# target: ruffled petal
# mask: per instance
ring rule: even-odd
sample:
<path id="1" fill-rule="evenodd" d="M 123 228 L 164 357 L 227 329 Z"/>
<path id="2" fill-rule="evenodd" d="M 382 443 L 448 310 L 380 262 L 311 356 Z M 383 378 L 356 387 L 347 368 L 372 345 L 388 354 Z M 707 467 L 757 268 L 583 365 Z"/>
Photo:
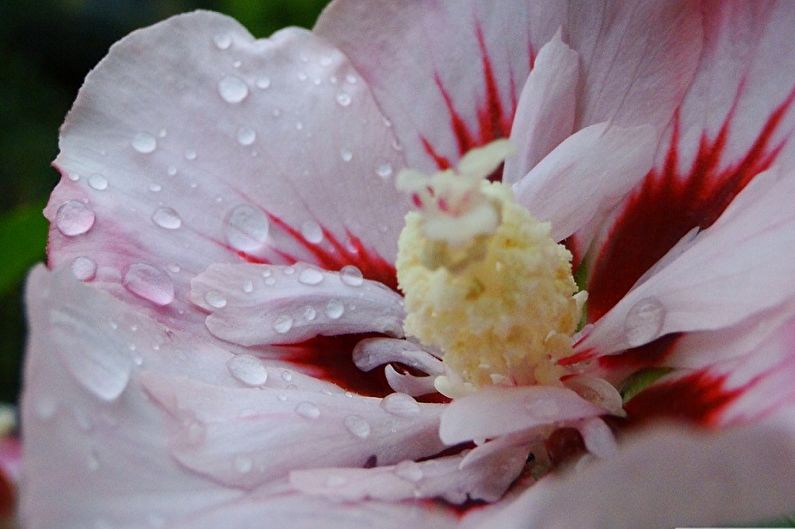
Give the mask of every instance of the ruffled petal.
<path id="1" fill-rule="evenodd" d="M 402 323 L 405 315 L 401 295 L 377 282 L 363 279 L 361 274 L 329 272 L 302 263 L 295 266 L 274 266 L 247 264 L 215 264 L 191 281 L 191 300 L 210 314 L 206 320 L 207 327 L 214 336 L 243 346 L 298 343 L 320 335 L 329 336 L 374 332 L 402 336 Z"/>
<path id="2" fill-rule="evenodd" d="M 270 39 L 256 41 L 234 20 L 205 11 L 175 17 L 134 33 L 119 42 L 87 78 L 61 132 L 61 152 L 55 163 L 63 176 L 44 213 L 52 223 L 49 246 L 50 266 L 84 258 L 75 265 L 81 277 L 99 282 L 130 300 L 155 309 L 159 318 L 190 319 L 192 308 L 186 303 L 189 279 L 214 262 L 291 262 L 300 260 L 333 270 L 355 263 L 367 277 L 394 284 L 393 260 L 408 201 L 396 191 L 390 177 L 403 166 L 402 155 L 393 147 L 394 137 L 364 82 L 341 53 L 305 30 L 289 29 L 277 33 Z"/>

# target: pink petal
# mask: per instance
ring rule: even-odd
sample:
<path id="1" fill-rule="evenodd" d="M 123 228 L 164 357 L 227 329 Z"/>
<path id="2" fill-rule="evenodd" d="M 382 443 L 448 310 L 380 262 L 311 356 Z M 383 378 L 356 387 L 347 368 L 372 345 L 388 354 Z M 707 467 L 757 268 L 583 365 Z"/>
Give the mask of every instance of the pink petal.
<path id="1" fill-rule="evenodd" d="M 277 390 L 269 387 L 253 388 L 228 388 L 200 383 L 184 378 L 165 377 L 152 372 L 144 378 L 147 390 L 169 417 L 172 432 L 171 447 L 173 454 L 186 468 L 228 485 L 250 489 L 286 476 L 291 470 L 330 466 L 363 466 L 369 461 L 385 464 L 432 455 L 444 448 L 437 434 L 441 405 L 418 404 L 415 413 L 390 413 L 389 407 L 381 404 L 381 399 L 360 397 L 338 391 L 317 392 L 300 389 Z"/>
<path id="2" fill-rule="evenodd" d="M 518 200 L 536 217 L 551 222 L 553 239 L 560 240 L 589 225 L 598 225 L 606 216 L 647 172 L 651 166 L 657 141 L 654 129 L 648 126 L 621 128 L 604 122 L 583 129 L 566 139 L 527 174 L 516 183 L 514 187 Z"/>
<path id="3" fill-rule="evenodd" d="M 795 21 L 795 15 L 786 2 L 770 3 L 723 2 L 707 4 L 702 11 L 705 17 L 705 47 L 695 79 L 667 132 L 657 155 L 655 166 L 644 182 L 622 207 L 599 246 L 593 249 L 594 260 L 589 287 L 589 314 L 592 321 L 598 319 L 623 297 L 633 284 L 679 240 L 695 227 L 704 229 L 710 226 L 739 192 L 761 172 L 776 164 L 791 168 L 795 157 L 795 145 L 790 140 L 795 121 L 792 104 L 795 93 L 795 71 L 780 66 L 795 61 L 795 46 L 788 30 Z"/>
<path id="4" fill-rule="evenodd" d="M 795 455 L 795 434 L 790 423 L 776 426 L 760 426 L 733 431 L 718 435 L 708 435 L 673 429 L 651 431 L 629 442 L 617 457 L 590 466 L 575 474 L 570 474 L 561 479 L 545 479 L 479 527 L 519 528 L 532 526 L 552 529 L 577 527 L 622 529 L 719 526 L 724 524 L 772 518 L 792 511 L 795 488 L 791 462 Z"/>
<path id="5" fill-rule="evenodd" d="M 394 502 L 410 499 L 425 499 L 442 498 L 452 503 L 460 504 L 470 500 L 498 501 L 524 468 L 528 451 L 526 447 L 503 446 L 501 450 L 496 450 L 464 467 L 463 462 L 465 455 L 449 456 L 422 462 L 405 461 L 393 466 L 364 469 L 350 469 L 338 468 L 295 471 L 290 474 L 290 483 L 302 492 L 350 502 L 372 499 Z"/>
<path id="6" fill-rule="evenodd" d="M 368 276 L 394 283 L 393 257 L 407 202 L 395 189 L 384 167 L 395 173 L 403 166 L 402 155 L 393 148 L 394 137 L 364 82 L 341 53 L 305 30 L 287 29 L 267 40 L 255 41 L 239 23 L 207 11 L 178 16 L 122 39 L 88 77 L 61 132 L 61 153 L 55 163 L 63 176 L 45 212 L 52 224 L 49 248 L 50 265 L 56 266 L 84 256 L 94 261 L 96 279 L 109 287 L 123 283 L 131 295 L 126 298 L 157 310 L 159 319 L 185 320 L 188 280 L 214 262 L 290 262 L 301 260 L 334 270 L 352 262 Z M 57 211 L 71 199 L 69 215 Z"/>
<path id="7" fill-rule="evenodd" d="M 795 177 L 772 170 L 757 177 L 736 199 L 712 227 L 702 232 L 688 249 L 653 276 L 630 292 L 599 321 L 576 348 L 581 351 L 597 351 L 601 354 L 609 354 L 645 344 L 663 335 L 680 331 L 712 330 L 737 324 L 751 314 L 780 304 L 793 294 L 787 287 L 795 261 L 795 231 L 791 229 L 795 218 L 789 199 L 795 192 Z"/>
<path id="8" fill-rule="evenodd" d="M 163 326 L 106 293 L 79 283 L 68 269 L 51 274 L 41 267 L 34 270 L 28 281 L 27 302 L 31 330 L 27 353 L 22 407 L 22 425 L 25 442 L 21 515 L 26 528 L 35 529 L 81 529 L 106 525 L 117 527 L 160 523 L 239 497 L 241 493 L 187 472 L 170 456 L 165 420 L 142 390 L 138 381 L 140 365 L 167 373 L 178 373 L 208 382 L 236 385 L 224 364 L 232 355 L 209 344 Z M 102 350 L 110 357 L 125 357 L 131 366 L 123 388 L 113 401 L 107 400 L 95 375 L 78 377 L 69 355 L 87 354 L 83 368 Z"/>
<path id="9" fill-rule="evenodd" d="M 438 1 L 430 5 L 402 5 L 387 1 L 365 4 L 347 0 L 333 4 L 320 19 L 314 31 L 338 45 L 350 58 L 374 90 L 377 100 L 391 118 L 410 165 L 426 170 L 453 165 L 468 149 L 508 135 L 517 99 L 536 54 L 560 26 L 571 46 L 582 57 L 582 71 L 575 129 L 606 120 L 615 120 L 618 124 L 667 123 L 690 80 L 701 45 L 700 19 L 695 5 L 652 2 L 626 4 L 592 2 L 568 6 L 562 2 L 505 1 L 496 8 L 491 2 L 471 0 L 450 5 Z"/>
<path id="10" fill-rule="evenodd" d="M 401 296 L 383 285 L 360 277 L 348 278 L 345 273 L 327 272 L 303 263 L 295 266 L 267 266 L 248 264 L 215 264 L 191 281 L 191 298 L 195 304 L 210 312 L 206 324 L 211 333 L 218 338 L 245 346 L 272 344 L 299 343 L 319 335 L 330 336 L 373 332 L 402 335 L 402 323 L 405 315 Z"/>
<path id="11" fill-rule="evenodd" d="M 508 183 L 515 183 L 572 133 L 575 117 L 577 83 L 579 75 L 578 54 L 561 41 L 560 31 L 539 52 L 520 97 L 510 136 L 511 142 L 520 150 L 505 161 L 503 180 Z"/>
<path id="12" fill-rule="evenodd" d="M 442 416 L 439 434 L 442 440 L 449 445 L 476 439 L 485 439 L 530 429 L 537 426 L 562 421 L 579 419 L 604 414 L 605 410 L 588 402 L 569 389 L 549 386 L 528 386 L 526 387 L 494 387 L 484 388 L 468 396 L 454 400 L 445 410 Z"/>
<path id="13" fill-rule="evenodd" d="M 316 529 L 320 527 L 331 529 L 404 529 L 407 524 L 429 529 L 451 529 L 457 527 L 457 516 L 449 510 L 428 503 L 422 504 L 414 502 L 392 503 L 369 501 L 349 504 L 332 501 L 323 498 L 300 494 L 286 493 L 279 495 L 255 494 L 225 506 L 205 512 L 180 524 L 172 526 L 168 529 L 250 529 L 267 527 L 297 529 Z"/>

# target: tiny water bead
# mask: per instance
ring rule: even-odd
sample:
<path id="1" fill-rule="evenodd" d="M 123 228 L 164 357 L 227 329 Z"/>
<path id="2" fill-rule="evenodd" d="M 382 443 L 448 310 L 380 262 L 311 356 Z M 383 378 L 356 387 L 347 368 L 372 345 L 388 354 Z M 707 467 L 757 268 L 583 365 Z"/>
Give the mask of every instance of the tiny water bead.
<path id="1" fill-rule="evenodd" d="M 293 323 L 293 318 L 288 315 L 280 315 L 274 320 L 273 325 L 273 329 L 279 334 L 284 334 L 288 332 L 292 329 Z"/>
<path id="2" fill-rule="evenodd" d="M 218 86 L 218 91 L 223 100 L 231 104 L 237 104 L 243 101 L 248 95 L 249 90 L 245 82 L 238 78 L 233 76 L 226 76 L 219 81 Z"/>
<path id="3" fill-rule="evenodd" d="M 353 265 L 345 265 L 340 271 L 340 279 L 343 284 L 350 286 L 357 287 L 362 285 L 364 281 L 363 275 L 360 269 Z"/>
<path id="4" fill-rule="evenodd" d="M 303 401 L 296 406 L 295 411 L 298 415 L 306 419 L 315 420 L 319 418 L 321 414 L 321 412 L 317 405 L 311 402 Z"/>
<path id="5" fill-rule="evenodd" d="M 239 455 L 234 458 L 234 466 L 237 471 L 242 474 L 246 474 L 250 472 L 253 468 L 253 460 L 247 456 Z"/>
<path id="6" fill-rule="evenodd" d="M 302 314 L 305 321 L 310 322 L 315 320 L 317 316 L 317 312 L 315 308 L 311 306 L 306 306 L 303 310 Z"/>
<path id="7" fill-rule="evenodd" d="M 301 233 L 305 240 L 313 244 L 317 244 L 323 241 L 324 237 L 322 229 L 318 223 L 314 221 L 310 220 L 303 223 L 301 227 Z"/>
<path id="8" fill-rule="evenodd" d="M 420 412 L 420 406 L 414 398 L 404 393 L 393 393 L 382 398 L 380 405 L 383 410 L 393 415 L 404 417 L 408 417 L 416 415 Z"/>
<path id="9" fill-rule="evenodd" d="M 235 249 L 240 251 L 247 252 L 255 251 L 261 248 L 267 240 L 269 229 L 269 221 L 262 211 L 250 205 L 243 204 L 237 206 L 231 210 L 226 219 L 224 229 L 227 242 Z"/>
<path id="10" fill-rule="evenodd" d="M 268 371 L 264 364 L 257 358 L 252 355 L 242 354 L 232 357 L 226 364 L 228 370 L 233 377 L 240 382 L 248 386 L 257 387 L 264 385 L 268 379 Z"/>
<path id="11" fill-rule="evenodd" d="M 666 310 L 664 306 L 657 298 L 652 297 L 648 297 L 639 301 L 631 307 L 626 316 L 624 324 L 624 331 L 627 342 L 631 347 L 635 347 L 643 345 L 657 338 L 662 330 L 666 315 Z"/>
<path id="12" fill-rule="evenodd" d="M 105 191 L 108 187 L 108 181 L 103 175 L 99 174 L 92 174 L 88 179 L 88 185 L 93 189 L 99 191 Z"/>
<path id="13" fill-rule="evenodd" d="M 123 279 L 123 284 L 126 289 L 136 295 L 157 305 L 164 306 L 170 304 L 174 299 L 175 295 L 174 284 L 165 272 L 151 265 L 144 263 L 134 263 L 128 268 Z"/>
<path id="14" fill-rule="evenodd" d="M 72 261 L 71 270 L 76 278 L 81 281 L 90 281 L 96 276 L 97 266 L 96 262 L 90 258 L 85 256 L 79 256 Z"/>
<path id="15" fill-rule="evenodd" d="M 350 105 L 352 101 L 351 95 L 345 92 L 340 92 L 336 97 L 336 99 L 337 103 L 341 106 L 346 107 Z"/>
<path id="16" fill-rule="evenodd" d="M 300 283 L 311 286 L 320 284 L 324 279 L 324 274 L 320 271 L 312 267 L 308 267 L 303 269 L 299 274 L 298 279 Z"/>
<path id="17" fill-rule="evenodd" d="M 252 145 L 255 141 L 257 136 L 256 131 L 248 127 L 240 127 L 237 132 L 237 139 L 238 143 L 243 146 L 247 146 Z"/>
<path id="18" fill-rule="evenodd" d="M 393 174 L 393 170 L 392 166 L 388 163 L 384 163 L 377 166 L 376 170 L 376 174 L 380 177 L 385 180 L 389 178 Z"/>
<path id="19" fill-rule="evenodd" d="M 414 483 L 419 482 L 424 476 L 422 468 L 419 464 L 413 461 L 407 460 L 396 465 L 394 469 L 394 474 L 401 478 Z"/>
<path id="20" fill-rule="evenodd" d="M 224 308 L 227 304 L 227 299 L 219 292 L 214 290 L 210 290 L 204 294 L 204 298 L 208 305 L 214 308 L 219 309 Z"/>
<path id="21" fill-rule="evenodd" d="M 56 212 L 55 223 L 58 230 L 65 236 L 72 237 L 84 234 L 90 230 L 94 224 L 96 219 L 94 211 L 84 203 L 78 200 L 68 200 L 61 205 Z"/>
<path id="22" fill-rule="evenodd" d="M 341 159 L 345 162 L 350 162 L 353 158 L 353 154 L 351 150 L 344 148 L 340 150 L 340 155 Z"/>
<path id="23" fill-rule="evenodd" d="M 216 47 L 220 50 L 225 50 L 229 48 L 232 43 L 232 39 L 231 35 L 227 34 L 218 34 L 213 37 L 213 41 Z"/>
<path id="24" fill-rule="evenodd" d="M 270 78 L 266 77 L 261 77 L 257 79 L 255 83 L 256 87 L 263 90 L 267 89 L 271 86 L 271 82 Z"/>
<path id="25" fill-rule="evenodd" d="M 154 152 L 157 147 L 157 141 L 155 137 L 148 133 L 141 132 L 136 134 L 133 138 L 131 143 L 133 148 L 138 152 L 144 154 L 148 154 Z"/>
<path id="26" fill-rule="evenodd" d="M 325 309 L 325 313 L 328 318 L 334 320 L 341 318 L 344 313 L 344 306 L 342 302 L 338 300 L 330 300 L 326 305 Z"/>
<path id="27" fill-rule="evenodd" d="M 180 228 L 182 224 L 182 220 L 178 213 L 173 208 L 167 207 L 158 207 L 151 217 L 153 222 L 160 227 L 169 230 L 175 230 Z"/>
<path id="28" fill-rule="evenodd" d="M 355 437 L 361 439 L 365 439 L 369 437 L 371 432 L 371 427 L 367 420 L 357 415 L 348 415 L 343 421 L 345 428 Z"/>

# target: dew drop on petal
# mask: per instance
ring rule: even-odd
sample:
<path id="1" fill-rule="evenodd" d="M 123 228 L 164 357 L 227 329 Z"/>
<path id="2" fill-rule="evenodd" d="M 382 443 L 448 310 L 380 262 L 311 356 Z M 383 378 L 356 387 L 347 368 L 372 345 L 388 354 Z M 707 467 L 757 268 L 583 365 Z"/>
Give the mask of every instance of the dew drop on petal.
<path id="1" fill-rule="evenodd" d="M 657 298 L 649 297 L 643 299 L 638 302 L 628 311 L 624 324 L 624 330 L 627 342 L 630 346 L 635 347 L 645 344 L 657 338 L 662 329 L 666 314 L 665 307 Z"/>
<path id="2" fill-rule="evenodd" d="M 218 86 L 218 91 L 221 97 L 228 103 L 235 104 L 242 102 L 248 96 L 248 88 L 244 81 L 234 76 L 226 76 L 219 81 Z"/>
<path id="3" fill-rule="evenodd" d="M 283 381 L 288 383 L 292 381 L 293 377 L 292 373 L 288 370 L 284 370 L 281 374 L 281 377 Z"/>
<path id="4" fill-rule="evenodd" d="M 357 82 L 357 78 L 352 74 L 347 74 L 345 79 L 347 83 L 352 84 L 356 84 Z"/>
<path id="5" fill-rule="evenodd" d="M 231 375 L 237 380 L 246 385 L 254 387 L 261 386 L 267 382 L 268 376 L 268 372 L 265 366 L 259 359 L 252 355 L 242 354 L 233 357 L 227 361 L 226 366 Z"/>
<path id="6" fill-rule="evenodd" d="M 308 267 L 303 269 L 299 274 L 298 279 L 300 283 L 310 286 L 320 284 L 324 280 L 324 276 L 322 272 L 312 267 Z"/>
<path id="7" fill-rule="evenodd" d="M 204 298 L 207 304 L 214 308 L 219 309 L 224 308 L 227 304 L 227 299 L 219 291 L 211 290 L 206 292 Z"/>
<path id="8" fill-rule="evenodd" d="M 256 139 L 256 131 L 248 127 L 240 127 L 237 132 L 237 140 L 241 145 L 246 146 L 253 144 Z"/>
<path id="9" fill-rule="evenodd" d="M 317 315 L 317 312 L 315 308 L 311 306 L 306 306 L 303 311 L 303 318 L 307 321 L 314 321 Z"/>
<path id="10" fill-rule="evenodd" d="M 174 300 L 175 292 L 173 283 L 167 274 L 163 271 L 151 265 L 144 263 L 134 263 L 128 268 L 123 279 L 123 284 L 125 288 L 134 294 L 157 305 L 164 306 L 169 304 Z"/>
<path id="11" fill-rule="evenodd" d="M 419 481 L 423 478 L 423 471 L 420 465 L 414 461 L 406 460 L 396 465 L 393 472 L 399 477 L 408 481 L 415 483 Z"/>
<path id="12" fill-rule="evenodd" d="M 37 417 L 42 420 L 49 420 L 54 416 L 58 408 L 58 403 L 55 399 L 48 395 L 43 395 L 34 402 L 34 409 Z"/>
<path id="13" fill-rule="evenodd" d="M 263 77 L 258 78 L 255 83 L 256 86 L 260 89 L 266 89 L 270 87 L 271 83 L 270 79 L 267 77 L 263 76 Z"/>
<path id="14" fill-rule="evenodd" d="M 260 249 L 267 239 L 269 228 L 269 221 L 262 211 L 252 206 L 243 204 L 234 207 L 228 215 L 225 222 L 225 235 L 228 243 L 236 250 L 247 252 L 254 251 Z"/>
<path id="15" fill-rule="evenodd" d="M 232 39 L 231 35 L 227 34 L 218 34 L 213 37 L 213 41 L 216 47 L 220 50 L 225 50 L 229 48 L 232 43 Z"/>
<path id="16" fill-rule="evenodd" d="M 320 243 L 324 237 L 322 229 L 317 222 L 309 220 L 303 223 L 301 227 L 301 233 L 305 240 L 311 243 L 316 244 Z"/>
<path id="17" fill-rule="evenodd" d="M 244 283 L 242 288 L 243 292 L 248 293 L 252 293 L 254 290 L 254 284 L 252 280 L 246 280 Z"/>
<path id="18" fill-rule="evenodd" d="M 247 456 L 239 455 L 234 458 L 234 466 L 237 471 L 242 474 L 247 474 L 252 470 L 253 466 L 253 460 Z"/>
<path id="19" fill-rule="evenodd" d="M 363 275 L 360 269 L 353 265 L 345 265 L 340 271 L 340 279 L 345 285 L 357 287 L 362 285 L 364 281 Z"/>
<path id="20" fill-rule="evenodd" d="M 377 166 L 376 170 L 376 174 L 381 178 L 385 180 L 389 178 L 393 174 L 393 170 L 392 166 L 388 163 L 384 163 Z"/>
<path id="21" fill-rule="evenodd" d="M 189 160 L 191 161 L 196 159 L 197 158 L 197 154 L 195 150 L 189 149 L 185 151 L 184 155 L 185 159 Z"/>
<path id="22" fill-rule="evenodd" d="M 353 152 L 348 149 L 341 149 L 340 154 L 341 159 L 345 162 L 349 162 L 351 161 L 353 157 Z"/>
<path id="23" fill-rule="evenodd" d="M 352 100 L 351 96 L 348 93 L 344 92 L 340 92 L 336 97 L 336 99 L 337 103 L 341 106 L 346 107 L 350 105 Z"/>
<path id="24" fill-rule="evenodd" d="M 95 212 L 80 200 L 68 200 L 61 205 L 56 212 L 55 223 L 59 231 L 64 235 L 72 237 L 86 233 L 91 229 L 95 221 Z"/>
<path id="25" fill-rule="evenodd" d="M 314 420 L 319 418 L 321 413 L 317 405 L 311 402 L 303 401 L 296 406 L 295 411 L 298 415 L 304 418 Z"/>
<path id="26" fill-rule="evenodd" d="M 76 278 L 81 281 L 89 281 L 95 278 L 97 269 L 97 263 L 90 258 L 85 256 L 79 256 L 72 261 L 71 270 Z"/>
<path id="27" fill-rule="evenodd" d="M 360 439 L 364 439 L 368 438 L 371 432 L 371 427 L 367 420 L 360 416 L 356 415 L 348 415 L 343 421 L 345 428 L 354 436 Z"/>
<path id="28" fill-rule="evenodd" d="M 342 302 L 338 300 L 330 300 L 326 305 L 325 309 L 325 313 L 327 317 L 333 320 L 339 319 L 343 315 L 344 311 L 344 306 Z"/>
<path id="29" fill-rule="evenodd" d="M 107 189 L 108 185 L 108 181 L 103 175 L 99 174 L 92 174 L 88 179 L 88 185 L 93 189 L 98 191 L 102 191 Z"/>
<path id="30" fill-rule="evenodd" d="M 407 417 L 417 415 L 420 411 L 419 403 L 412 397 L 404 393 L 393 393 L 382 398 L 380 405 L 384 411 L 393 415 L 404 417 Z"/>
<path id="31" fill-rule="evenodd" d="M 157 149 L 157 140 L 153 135 L 143 132 L 135 134 L 132 140 L 132 146 L 137 152 L 145 154 L 151 153 Z"/>
<path id="32" fill-rule="evenodd" d="M 153 192 L 159 192 L 162 190 L 162 186 L 161 185 L 156 183 L 153 183 L 149 185 L 149 190 Z"/>
<path id="33" fill-rule="evenodd" d="M 160 207 L 155 210 L 152 216 L 153 223 L 162 228 L 169 230 L 175 230 L 181 227 L 182 223 L 181 217 L 179 215 L 173 208 L 167 207 Z"/>
<path id="34" fill-rule="evenodd" d="M 274 320 L 273 325 L 273 330 L 280 334 L 284 334 L 290 331 L 293 325 L 293 318 L 287 315 L 280 315 Z"/>

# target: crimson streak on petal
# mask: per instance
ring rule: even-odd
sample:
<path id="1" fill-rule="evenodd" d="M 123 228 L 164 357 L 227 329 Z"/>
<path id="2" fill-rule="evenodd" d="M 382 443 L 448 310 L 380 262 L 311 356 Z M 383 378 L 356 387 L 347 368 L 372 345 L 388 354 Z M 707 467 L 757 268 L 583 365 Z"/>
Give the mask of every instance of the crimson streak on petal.
<path id="1" fill-rule="evenodd" d="M 703 133 L 696 158 L 686 175 L 679 172 L 678 153 L 680 137 L 678 112 L 675 117 L 670 145 L 662 169 L 652 169 L 627 203 L 624 210 L 611 228 L 608 239 L 595 259 L 593 272 L 588 285 L 589 295 L 588 309 L 590 322 L 599 319 L 623 297 L 644 272 L 662 257 L 688 232 L 696 226 L 703 229 L 712 225 L 735 197 L 755 176 L 769 167 L 784 146 L 784 142 L 773 144 L 773 136 L 795 99 L 795 88 L 790 94 L 771 114 L 743 158 L 727 165 L 723 159 L 730 134 L 731 122 L 736 108 L 730 110 L 716 136 L 710 139 Z M 738 101 L 742 91 L 742 86 L 737 95 Z"/>

